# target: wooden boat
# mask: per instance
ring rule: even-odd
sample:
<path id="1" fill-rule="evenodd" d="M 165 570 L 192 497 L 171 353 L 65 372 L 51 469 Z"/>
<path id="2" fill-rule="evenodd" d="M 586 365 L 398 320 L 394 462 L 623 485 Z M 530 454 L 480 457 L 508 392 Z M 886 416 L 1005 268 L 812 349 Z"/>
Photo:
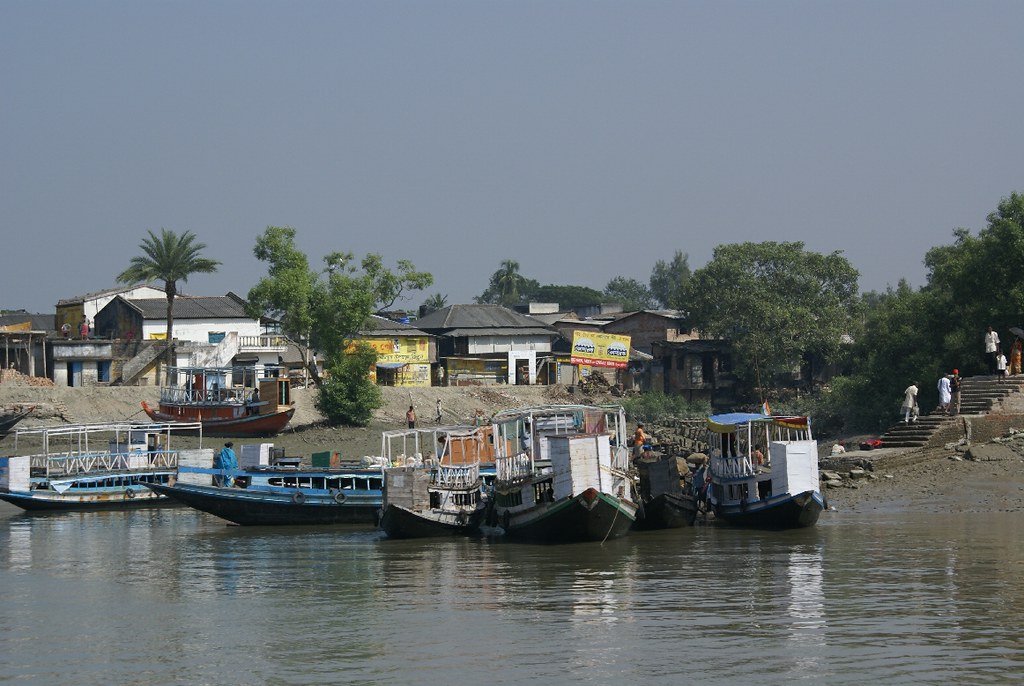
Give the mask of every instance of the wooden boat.
<path id="1" fill-rule="evenodd" d="M 255 368 L 171 368 L 166 376 L 174 381 L 160 388 L 159 406 L 155 409 L 143 400 L 142 408 L 152 420 L 162 422 L 200 422 L 204 435 L 226 437 L 255 437 L 276 435 L 287 425 L 296 410 L 290 396 L 289 380 L 283 377 L 257 378 Z"/>
<path id="2" fill-rule="evenodd" d="M 642 457 L 634 462 L 638 471 L 638 490 L 640 505 L 634 525 L 634 529 L 649 530 L 655 529 L 678 528 L 692 525 L 696 519 L 697 511 L 696 497 L 684 490 L 679 472 L 677 458 L 670 456 L 662 455 L 651 458 Z"/>
<path id="3" fill-rule="evenodd" d="M 702 495 L 709 510 L 719 519 L 738 526 L 768 529 L 783 529 L 814 526 L 826 504 L 819 483 L 817 444 L 812 436 L 809 418 L 734 413 L 712 416 L 707 419 L 710 462 L 695 475 L 695 484 L 705 484 Z"/>
<path id="4" fill-rule="evenodd" d="M 179 463 L 175 477 L 168 483 L 148 484 L 150 490 L 238 525 L 323 525 L 349 523 L 375 524 L 382 501 L 383 472 L 381 468 L 352 465 L 336 467 L 306 467 L 298 465 L 260 464 L 229 470 L 213 468 L 212 454 L 207 460 Z M 249 446 L 242 446 L 243 456 Z"/>
<path id="5" fill-rule="evenodd" d="M 637 505 L 632 499 L 625 417 L 622 407 L 564 405 L 532 408 L 500 413 L 493 420 L 496 466 L 493 499 L 493 519 L 510 537 L 543 542 L 603 541 L 626 534 L 635 520 Z"/>
<path id="6" fill-rule="evenodd" d="M 30 511 L 101 509 L 117 509 L 168 503 L 166 499 L 148 489 L 147 485 L 166 482 L 172 477 L 182 454 L 199 455 L 213 451 L 200 449 L 186 451 L 172 450 L 170 444 L 173 432 L 202 429 L 197 425 L 184 423 L 166 424 L 123 423 L 64 426 L 18 430 L 15 434 L 15 450 L 25 450 L 24 454 L 0 458 L 0 499 Z"/>
<path id="7" fill-rule="evenodd" d="M 380 525 L 389 538 L 418 538 L 469 534 L 478 530 L 484 518 L 487 506 L 483 488 L 484 483 L 480 468 L 481 455 L 490 453 L 490 444 L 484 440 L 484 432 L 474 427 L 451 427 L 442 429 L 384 432 L 382 455 L 391 464 L 409 461 L 406 466 L 393 467 L 386 470 Z M 420 436 L 428 433 L 432 439 L 430 443 L 436 450 L 436 456 L 424 459 L 420 451 Z M 415 452 L 412 456 L 394 455 L 393 446 L 400 441 L 406 447 L 411 439 Z"/>
<path id="8" fill-rule="evenodd" d="M 21 420 L 25 418 L 34 411 L 35 407 L 33 406 L 29 408 L 3 414 L 0 414 L 0 438 L 5 437 Z"/>

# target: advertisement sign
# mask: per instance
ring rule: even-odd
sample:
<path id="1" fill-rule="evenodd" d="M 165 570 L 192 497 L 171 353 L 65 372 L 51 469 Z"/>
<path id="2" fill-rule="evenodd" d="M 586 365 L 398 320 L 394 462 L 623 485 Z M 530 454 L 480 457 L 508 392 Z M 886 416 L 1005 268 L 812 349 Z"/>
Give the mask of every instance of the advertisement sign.
<path id="1" fill-rule="evenodd" d="M 595 367 L 624 369 L 628 367 L 628 362 L 631 337 L 627 335 L 619 335 L 597 332 L 575 330 L 573 334 L 573 339 L 571 355 L 571 363 L 579 365 L 590 365 Z"/>

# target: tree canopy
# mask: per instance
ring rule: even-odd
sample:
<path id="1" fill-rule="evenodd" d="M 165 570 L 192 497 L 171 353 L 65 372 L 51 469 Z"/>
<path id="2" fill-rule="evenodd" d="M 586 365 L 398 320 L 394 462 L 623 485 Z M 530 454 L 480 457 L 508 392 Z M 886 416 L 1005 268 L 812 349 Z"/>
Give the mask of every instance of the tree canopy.
<path id="1" fill-rule="evenodd" d="M 645 285 L 636 279 L 617 276 L 608 281 L 603 294 L 605 301 L 620 303 L 625 311 L 636 311 L 654 308 L 656 300 L 650 289 Z"/>
<path id="2" fill-rule="evenodd" d="M 806 251 L 802 242 L 749 242 L 717 246 L 708 265 L 694 272 L 688 283 L 685 295 L 692 324 L 706 335 L 731 340 L 734 357 L 752 362 L 752 367 L 737 366 L 737 374 L 749 381 L 765 383 L 775 375 L 799 369 L 806 355 L 812 353 L 827 358 L 837 355 L 842 335 L 849 333 L 854 322 L 857 304 L 857 272 L 838 251 L 827 255 Z"/>
<path id="3" fill-rule="evenodd" d="M 661 260 L 656 261 L 649 280 L 650 291 L 654 299 L 660 303 L 664 308 L 673 309 L 685 309 L 687 304 L 685 300 L 686 288 L 692 273 L 688 264 L 688 256 L 680 250 L 676 250 L 672 260 L 668 262 Z"/>

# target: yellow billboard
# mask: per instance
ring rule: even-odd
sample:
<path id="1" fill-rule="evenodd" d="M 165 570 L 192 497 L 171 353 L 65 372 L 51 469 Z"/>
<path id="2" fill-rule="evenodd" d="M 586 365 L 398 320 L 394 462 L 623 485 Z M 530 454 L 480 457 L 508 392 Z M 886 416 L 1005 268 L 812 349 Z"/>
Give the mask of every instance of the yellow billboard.
<path id="1" fill-rule="evenodd" d="M 574 330 L 571 354 L 571 363 L 578 365 L 588 365 L 596 367 L 623 369 L 628 367 L 629 352 L 631 339 L 629 335 L 619 335 L 590 331 Z"/>

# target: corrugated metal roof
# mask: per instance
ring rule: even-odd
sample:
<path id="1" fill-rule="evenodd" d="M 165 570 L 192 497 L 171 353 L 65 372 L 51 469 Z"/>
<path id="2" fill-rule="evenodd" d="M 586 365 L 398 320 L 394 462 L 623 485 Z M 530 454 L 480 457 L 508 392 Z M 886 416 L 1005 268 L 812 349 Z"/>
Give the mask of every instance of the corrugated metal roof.
<path id="1" fill-rule="evenodd" d="M 411 325 L 381 317 L 373 314 L 359 334 L 370 336 L 389 336 L 393 335 L 402 336 L 431 336 L 431 334 Z"/>
<path id="2" fill-rule="evenodd" d="M 173 318 L 178 319 L 198 319 L 219 318 L 226 319 L 249 318 L 245 311 L 244 304 L 235 296 L 230 294 L 225 296 L 179 296 L 174 299 L 173 306 Z M 126 302 L 140 311 L 144 319 L 166 319 L 166 298 L 154 298 L 152 299 L 133 299 Z"/>
<path id="3" fill-rule="evenodd" d="M 467 330 L 472 329 L 502 329 L 543 328 L 543 323 L 532 317 L 517 313 L 501 306 L 489 304 L 461 304 L 452 305 L 432 313 L 415 321 L 418 327 L 428 332 L 450 334 L 448 330 L 453 329 Z M 545 329 L 545 333 L 550 333 L 550 329 Z"/>
<path id="4" fill-rule="evenodd" d="M 501 336 L 508 337 L 530 335 L 537 335 L 553 337 L 558 335 L 558 333 L 549 329 L 534 326 L 533 328 L 522 327 L 492 328 L 471 328 L 461 329 L 461 328 L 446 330 L 444 336 L 457 337 L 494 336 Z"/>

